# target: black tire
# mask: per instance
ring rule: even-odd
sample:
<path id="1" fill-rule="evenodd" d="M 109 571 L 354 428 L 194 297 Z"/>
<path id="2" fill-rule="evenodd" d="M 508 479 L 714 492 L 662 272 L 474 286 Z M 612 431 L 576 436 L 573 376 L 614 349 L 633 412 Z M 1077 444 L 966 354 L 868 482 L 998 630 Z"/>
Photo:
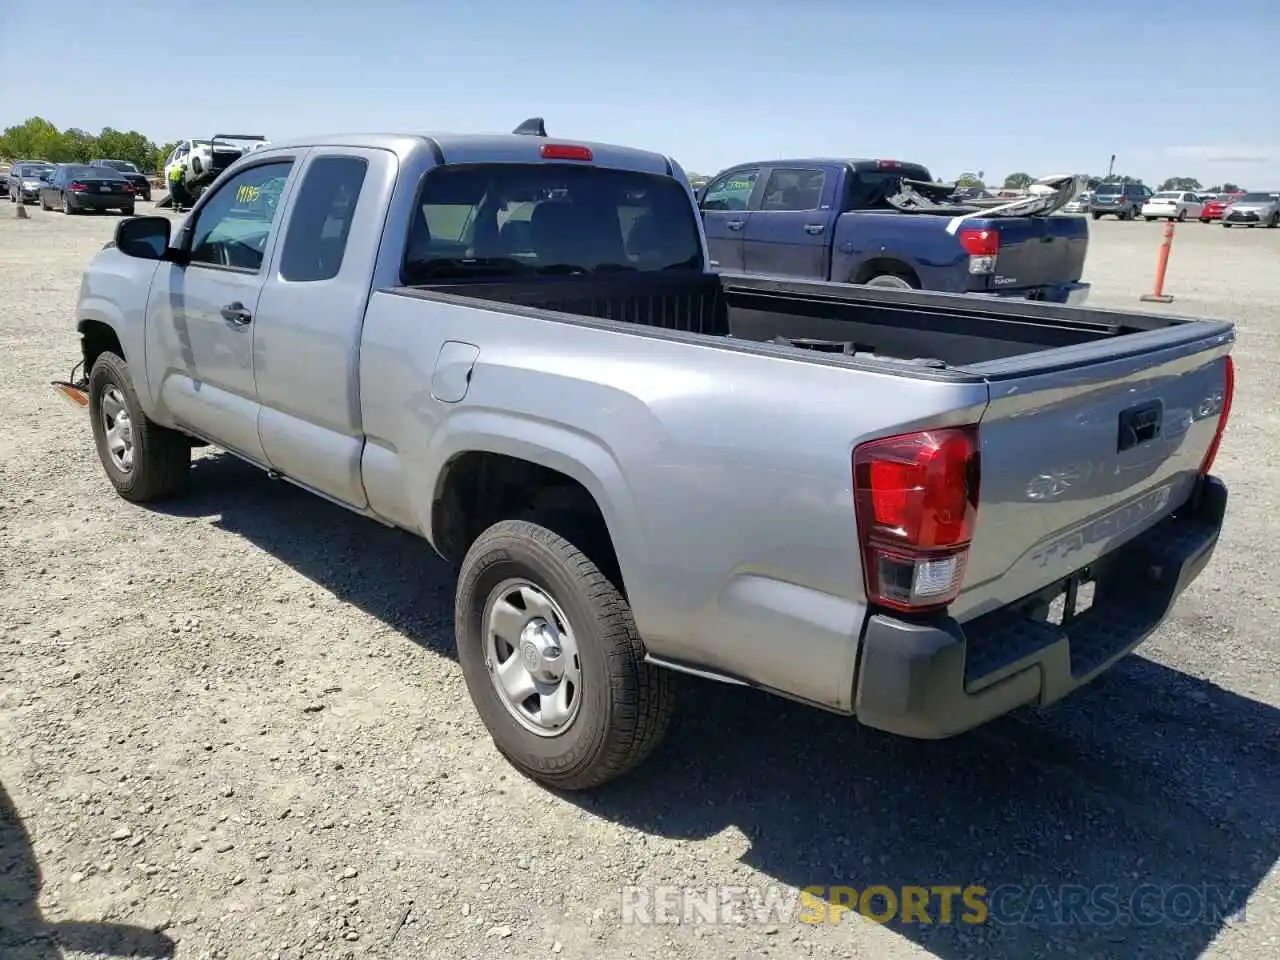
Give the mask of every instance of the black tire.
<path id="1" fill-rule="evenodd" d="M 1145 219 L 1148 222 L 1153 222 L 1156 218 L 1157 217 L 1151 216 L 1146 216 Z"/>
<path id="2" fill-rule="evenodd" d="M 1094 221 L 1099 221 L 1101 218 L 1103 214 L 1095 212 L 1090 215 Z"/>
<path id="3" fill-rule="evenodd" d="M 1231 228 L 1232 224 L 1224 222 L 1222 225 L 1225 228 Z"/>
<path id="4" fill-rule="evenodd" d="M 96 448 L 107 478 L 121 497 L 135 503 L 152 501 L 174 493 L 185 483 L 190 469 L 190 442 L 186 436 L 150 421 L 141 408 L 124 359 L 112 352 L 104 352 L 98 357 L 90 373 L 88 387 L 90 416 Z M 123 470 L 116 464 L 109 450 L 103 413 L 103 397 L 112 387 L 121 395 L 132 426 L 133 455 L 131 469 Z"/>
<path id="5" fill-rule="evenodd" d="M 61 212 L 65 215 L 71 215 L 75 213 L 71 203 L 66 193 L 62 194 Z"/>
<path id="6" fill-rule="evenodd" d="M 130 217 L 135 215 L 135 206 L 132 204 L 121 207 L 121 212 L 123 216 Z"/>
<path id="7" fill-rule="evenodd" d="M 1179 211 L 1176 218 L 1178 223 L 1185 222 L 1187 218 L 1187 214 L 1186 209 Z"/>
<path id="8" fill-rule="evenodd" d="M 1208 218 L 1202 217 L 1198 220 L 1203 224 L 1207 224 L 1211 222 L 1212 221 Z"/>
<path id="9" fill-rule="evenodd" d="M 576 545 L 546 527 L 524 520 L 506 520 L 489 527 L 472 545 L 461 564 L 455 600 L 455 629 L 459 658 L 473 703 L 498 749 L 517 770 L 534 779 L 562 790 L 588 790 L 620 777 L 641 764 L 660 743 L 669 726 L 674 707 L 674 685 L 666 670 L 644 662 L 645 652 L 627 604 L 612 581 Z M 547 737 L 528 731 L 512 714 L 496 688 L 487 665 L 485 609 L 492 592 L 510 578 L 530 583 L 558 603 L 576 638 L 581 680 L 577 713 L 564 731 Z"/>
<path id="10" fill-rule="evenodd" d="M 40 200 L 40 205 L 42 210 L 47 211 L 51 211 L 52 207 L 42 193 Z"/>
<path id="11" fill-rule="evenodd" d="M 1274 229 L 1280 226 L 1280 212 L 1274 212 L 1269 218 L 1266 224 L 1268 228 Z"/>

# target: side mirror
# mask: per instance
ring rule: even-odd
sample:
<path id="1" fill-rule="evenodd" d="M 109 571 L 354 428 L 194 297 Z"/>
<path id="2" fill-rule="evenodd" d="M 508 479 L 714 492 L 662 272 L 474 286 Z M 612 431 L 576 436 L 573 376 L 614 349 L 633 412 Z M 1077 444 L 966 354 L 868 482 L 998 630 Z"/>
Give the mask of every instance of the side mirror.
<path id="1" fill-rule="evenodd" d="M 140 216 L 128 218 L 118 222 L 115 232 L 115 245 L 124 255 L 147 260 L 163 260 L 169 247 L 171 227 L 169 218 L 161 216 Z"/>

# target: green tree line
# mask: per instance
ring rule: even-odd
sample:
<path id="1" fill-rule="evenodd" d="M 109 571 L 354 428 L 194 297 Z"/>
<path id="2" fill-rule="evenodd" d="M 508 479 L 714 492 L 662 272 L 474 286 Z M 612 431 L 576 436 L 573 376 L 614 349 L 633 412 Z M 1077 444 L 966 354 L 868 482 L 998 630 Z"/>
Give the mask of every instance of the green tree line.
<path id="1" fill-rule="evenodd" d="M 158 172 L 177 142 L 159 145 L 136 130 L 122 131 L 106 126 L 97 135 L 75 127 L 62 130 L 46 119 L 36 116 L 0 132 L 0 156 L 12 160 L 40 160 L 52 162 L 83 162 L 93 159 L 117 159 L 131 162 L 143 172 Z"/>

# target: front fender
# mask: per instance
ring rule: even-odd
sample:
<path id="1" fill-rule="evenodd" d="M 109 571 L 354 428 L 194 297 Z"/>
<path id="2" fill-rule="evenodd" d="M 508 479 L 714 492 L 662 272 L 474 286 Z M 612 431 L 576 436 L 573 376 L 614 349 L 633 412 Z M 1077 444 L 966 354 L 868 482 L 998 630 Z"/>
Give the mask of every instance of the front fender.
<path id="1" fill-rule="evenodd" d="M 82 337 L 98 323 L 113 332 L 123 351 L 139 401 L 147 415 L 155 418 L 156 406 L 147 372 L 145 326 L 146 304 L 157 263 L 127 257 L 112 248 L 101 252 L 82 277 L 80 293 L 76 308 L 77 329 Z"/>

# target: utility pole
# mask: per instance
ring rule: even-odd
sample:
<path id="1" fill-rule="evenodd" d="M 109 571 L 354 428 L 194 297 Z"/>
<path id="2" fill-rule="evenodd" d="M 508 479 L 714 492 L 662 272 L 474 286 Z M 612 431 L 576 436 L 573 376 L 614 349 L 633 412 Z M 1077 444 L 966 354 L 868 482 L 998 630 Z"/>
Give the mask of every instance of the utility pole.
<path id="1" fill-rule="evenodd" d="M 1110 158 L 1107 174 L 1108 180 L 1112 175 L 1113 173 L 1116 156 L 1113 152 Z"/>

